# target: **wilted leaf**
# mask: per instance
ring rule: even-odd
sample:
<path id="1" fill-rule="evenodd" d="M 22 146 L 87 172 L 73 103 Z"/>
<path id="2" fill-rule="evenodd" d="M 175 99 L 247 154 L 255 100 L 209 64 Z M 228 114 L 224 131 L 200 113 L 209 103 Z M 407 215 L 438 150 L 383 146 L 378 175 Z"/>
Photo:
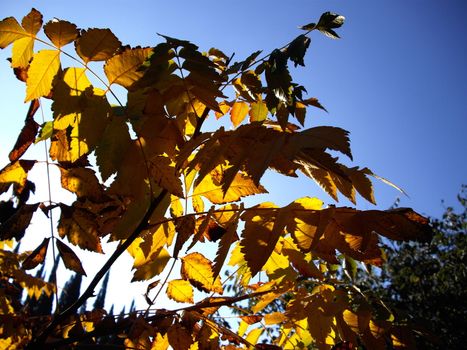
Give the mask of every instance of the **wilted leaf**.
<path id="1" fill-rule="evenodd" d="M 87 276 L 83 268 L 80 260 L 76 254 L 74 253 L 72 249 L 58 239 L 56 239 L 56 244 L 61 257 L 64 263 L 65 267 L 81 275 Z"/>
<path id="2" fill-rule="evenodd" d="M 108 29 L 100 29 L 93 28 L 82 32 L 80 37 L 75 42 L 75 47 L 78 54 L 86 63 L 90 61 L 101 61 L 106 60 L 113 56 L 113 55 L 121 45 L 121 43 L 115 35 Z"/>
<path id="3" fill-rule="evenodd" d="M 78 37 L 79 33 L 76 25 L 67 21 L 61 20 L 51 21 L 47 23 L 44 27 L 44 31 L 46 35 L 57 48 L 60 48 L 68 44 L 73 41 Z"/>
<path id="4" fill-rule="evenodd" d="M 42 50 L 33 55 L 33 60 L 28 71 L 28 75 L 25 101 L 29 101 L 43 96 L 47 96 L 50 92 L 52 87 L 52 82 L 60 67 L 60 51 L 56 50 Z"/>
<path id="5" fill-rule="evenodd" d="M 222 285 L 219 278 L 214 279 L 212 265 L 211 261 L 206 258 L 200 253 L 195 252 L 187 255 L 182 258 L 181 274 L 183 279 L 189 280 L 192 285 L 201 290 L 207 292 L 213 292 L 221 294 L 223 291 Z"/>
<path id="6" fill-rule="evenodd" d="M 46 256 L 48 245 L 50 238 L 45 238 L 41 244 L 31 253 L 28 256 L 23 262 L 22 264 L 22 268 L 26 270 L 32 269 L 44 262 Z"/>
<path id="7" fill-rule="evenodd" d="M 14 162 L 20 158 L 34 141 L 39 128 L 39 124 L 35 122 L 33 118 L 34 114 L 38 109 L 40 105 L 38 99 L 31 100 L 30 106 L 26 115 L 25 124 L 22 129 L 12 150 L 9 155 L 10 162 Z"/>
<path id="8" fill-rule="evenodd" d="M 193 290 L 192 286 L 188 281 L 179 279 L 177 280 L 173 280 L 168 282 L 167 289 L 167 296 L 171 299 L 178 302 L 185 303 L 193 303 Z"/>

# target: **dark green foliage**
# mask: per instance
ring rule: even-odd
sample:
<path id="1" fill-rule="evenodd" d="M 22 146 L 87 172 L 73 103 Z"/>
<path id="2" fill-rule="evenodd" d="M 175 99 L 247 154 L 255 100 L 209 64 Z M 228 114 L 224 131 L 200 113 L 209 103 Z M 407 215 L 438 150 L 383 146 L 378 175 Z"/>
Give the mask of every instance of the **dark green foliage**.
<path id="1" fill-rule="evenodd" d="M 458 198 L 462 210 L 458 213 L 451 207 L 447 207 L 442 218 L 432 220 L 432 224 L 435 230 L 435 234 L 431 243 L 404 242 L 387 248 L 387 261 L 378 280 L 363 283 L 374 288 L 376 294 L 395 310 L 401 319 L 414 323 L 421 333 L 417 336 L 418 348 L 423 349 L 464 349 L 467 336 L 467 228 L 467 186 L 463 186 Z"/>

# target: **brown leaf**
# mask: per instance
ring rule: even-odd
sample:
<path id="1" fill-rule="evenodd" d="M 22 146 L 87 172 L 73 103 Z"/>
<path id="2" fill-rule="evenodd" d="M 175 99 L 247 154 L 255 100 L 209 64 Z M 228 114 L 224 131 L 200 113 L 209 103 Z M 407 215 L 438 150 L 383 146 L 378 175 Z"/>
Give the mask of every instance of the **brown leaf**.
<path id="1" fill-rule="evenodd" d="M 48 245 L 50 238 L 45 238 L 41 244 L 30 254 L 28 256 L 23 262 L 22 264 L 22 268 L 26 270 L 32 269 L 44 262 L 47 251 Z"/>
<path id="2" fill-rule="evenodd" d="M 40 203 L 35 204 L 27 204 L 23 205 L 17 209 L 15 213 L 4 222 L 0 226 L 0 240 L 8 240 L 14 238 L 18 241 L 22 238 L 26 230 L 29 226 L 33 215 Z"/>
<path id="3" fill-rule="evenodd" d="M 92 28 L 82 32 L 80 37 L 75 42 L 75 47 L 78 54 L 84 61 L 86 63 L 90 61 L 101 61 L 109 59 L 120 47 L 121 43 L 115 35 L 108 29 L 102 29 Z"/>
<path id="4" fill-rule="evenodd" d="M 10 162 L 14 162 L 20 158 L 34 141 L 39 128 L 39 124 L 34 121 L 33 117 L 40 105 L 38 99 L 31 100 L 30 106 L 26 115 L 25 124 L 22 129 L 12 150 L 9 155 Z"/>
<path id="5" fill-rule="evenodd" d="M 76 254 L 74 253 L 72 249 L 58 239 L 56 239 L 56 244 L 61 257 L 64 263 L 65 267 L 81 275 L 87 276 L 86 275 L 85 271 L 83 268 L 80 260 Z"/>
<path id="6" fill-rule="evenodd" d="M 47 23 L 44 27 L 44 31 L 46 35 L 56 47 L 60 48 L 75 40 L 78 36 L 79 32 L 76 25 L 67 21 L 61 20 L 56 21 L 51 21 Z"/>

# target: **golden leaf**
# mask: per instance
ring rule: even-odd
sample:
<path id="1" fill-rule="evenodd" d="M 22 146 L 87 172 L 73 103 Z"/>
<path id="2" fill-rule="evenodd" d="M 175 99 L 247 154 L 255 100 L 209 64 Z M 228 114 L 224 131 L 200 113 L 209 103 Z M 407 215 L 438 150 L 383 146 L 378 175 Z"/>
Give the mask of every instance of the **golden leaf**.
<path id="1" fill-rule="evenodd" d="M 17 187 L 17 191 L 21 192 L 26 183 L 27 179 L 27 175 L 28 171 L 32 168 L 36 161 L 28 160 L 18 160 L 5 166 L 0 172 L 0 194 L 6 192 L 9 188 L 11 184 L 15 184 Z"/>
<path id="2" fill-rule="evenodd" d="M 83 268 L 80 260 L 77 255 L 73 252 L 73 250 L 64 243 L 57 239 L 56 240 L 56 244 L 61 257 L 66 268 L 67 268 L 81 275 L 82 275 L 86 276 L 85 270 Z"/>
<path id="3" fill-rule="evenodd" d="M 32 37 L 26 37 L 16 40 L 13 44 L 11 62 L 11 66 L 14 68 L 27 68 L 33 55 L 33 51 L 35 39 Z"/>
<path id="4" fill-rule="evenodd" d="M 100 29 L 92 28 L 83 32 L 81 35 L 75 42 L 76 51 L 86 64 L 91 61 L 99 61 L 106 60 L 113 56 L 113 55 L 121 45 L 121 43 L 115 35 L 108 29 Z"/>
<path id="5" fill-rule="evenodd" d="M 253 195 L 255 194 L 268 193 L 264 187 L 260 185 L 256 185 L 252 179 L 238 172 L 225 192 L 222 187 L 223 184 L 218 179 L 220 175 L 221 177 L 220 166 L 214 170 L 199 183 L 196 186 L 193 191 L 193 196 L 203 196 L 205 197 L 214 204 L 222 204 L 240 200 L 243 197 Z"/>
<path id="6" fill-rule="evenodd" d="M 52 82 L 60 67 L 60 52 L 57 50 L 42 50 L 35 54 L 34 54 L 32 62 L 28 71 L 28 75 L 25 101 L 29 101 L 43 96 L 47 96 L 50 92 L 52 87 Z"/>
<path id="7" fill-rule="evenodd" d="M 121 53 L 110 58 L 104 66 L 104 71 L 109 81 L 109 85 L 116 83 L 128 89 L 132 86 L 134 82 L 138 80 L 143 76 L 144 72 L 139 69 L 153 50 L 150 48 L 136 48 L 134 49 L 128 49 Z"/>
<path id="8" fill-rule="evenodd" d="M 193 290 L 192 286 L 189 282 L 185 280 L 178 279 L 168 282 L 167 289 L 167 296 L 171 299 L 178 302 L 185 303 L 193 303 Z"/>
<path id="9" fill-rule="evenodd" d="M 216 119 L 218 119 L 225 115 L 229 111 L 231 107 L 228 103 L 224 102 L 220 102 L 222 103 L 219 103 L 219 110 L 220 108 L 221 112 L 215 112 Z"/>
<path id="10" fill-rule="evenodd" d="M 167 350 L 169 346 L 169 342 L 167 334 L 161 335 L 161 333 L 157 333 L 156 336 L 155 336 L 151 347 L 150 350 Z"/>
<path id="11" fill-rule="evenodd" d="M 256 344 L 258 342 L 259 338 L 263 332 L 263 329 L 261 328 L 253 328 L 248 334 L 245 339 L 248 342 L 252 344 Z"/>
<path id="12" fill-rule="evenodd" d="M 3 49 L 5 48 L 13 42 L 21 38 L 27 37 L 29 35 L 21 26 L 15 18 L 11 17 L 7 17 L 0 22 L 0 48 Z"/>
<path id="13" fill-rule="evenodd" d="M 273 313 L 269 313 L 264 316 L 264 321 L 266 325 L 270 325 L 279 324 L 285 321 L 287 318 L 283 312 L 271 312 Z"/>
<path id="14" fill-rule="evenodd" d="M 22 268 L 26 270 L 32 269 L 44 262 L 50 238 L 45 238 L 39 246 L 30 254 L 28 256 L 23 262 L 22 264 Z"/>
<path id="15" fill-rule="evenodd" d="M 67 21 L 61 20 L 56 21 L 51 21 L 47 23 L 44 27 L 44 31 L 46 35 L 57 48 L 60 48 L 68 44 L 73 41 L 78 37 L 79 33 L 76 25 Z"/>
<path id="16" fill-rule="evenodd" d="M 167 250 L 164 247 L 157 256 L 150 259 L 151 261 L 145 264 L 138 267 L 134 273 L 132 280 L 132 282 L 137 281 L 148 280 L 161 273 L 164 269 L 171 257 Z"/>
<path id="17" fill-rule="evenodd" d="M 249 108 L 247 103 L 245 102 L 235 102 L 232 107 L 230 111 L 231 119 L 233 126 L 236 127 L 243 121 L 248 113 Z"/>
<path id="18" fill-rule="evenodd" d="M 181 274 L 183 279 L 189 280 L 194 287 L 206 292 L 213 292 L 222 294 L 223 290 L 219 277 L 214 280 L 212 265 L 211 261 L 206 258 L 200 253 L 195 252 L 187 255 L 182 258 Z"/>

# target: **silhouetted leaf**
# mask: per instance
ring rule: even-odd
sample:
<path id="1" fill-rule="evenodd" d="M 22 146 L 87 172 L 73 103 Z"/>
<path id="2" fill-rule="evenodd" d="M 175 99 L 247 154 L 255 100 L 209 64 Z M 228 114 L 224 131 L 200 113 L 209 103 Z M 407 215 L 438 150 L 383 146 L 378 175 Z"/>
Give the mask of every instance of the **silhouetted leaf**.
<path id="1" fill-rule="evenodd" d="M 23 261 L 22 266 L 23 269 L 27 270 L 32 269 L 41 264 L 44 262 L 47 251 L 48 245 L 50 238 L 45 238 L 40 245 L 29 254 L 27 258 Z"/>
<path id="2" fill-rule="evenodd" d="M 58 239 L 56 239 L 56 244 L 61 257 L 64 263 L 65 267 L 81 275 L 87 276 L 86 275 L 85 271 L 83 268 L 80 260 L 76 254 L 74 253 L 72 249 Z"/>

